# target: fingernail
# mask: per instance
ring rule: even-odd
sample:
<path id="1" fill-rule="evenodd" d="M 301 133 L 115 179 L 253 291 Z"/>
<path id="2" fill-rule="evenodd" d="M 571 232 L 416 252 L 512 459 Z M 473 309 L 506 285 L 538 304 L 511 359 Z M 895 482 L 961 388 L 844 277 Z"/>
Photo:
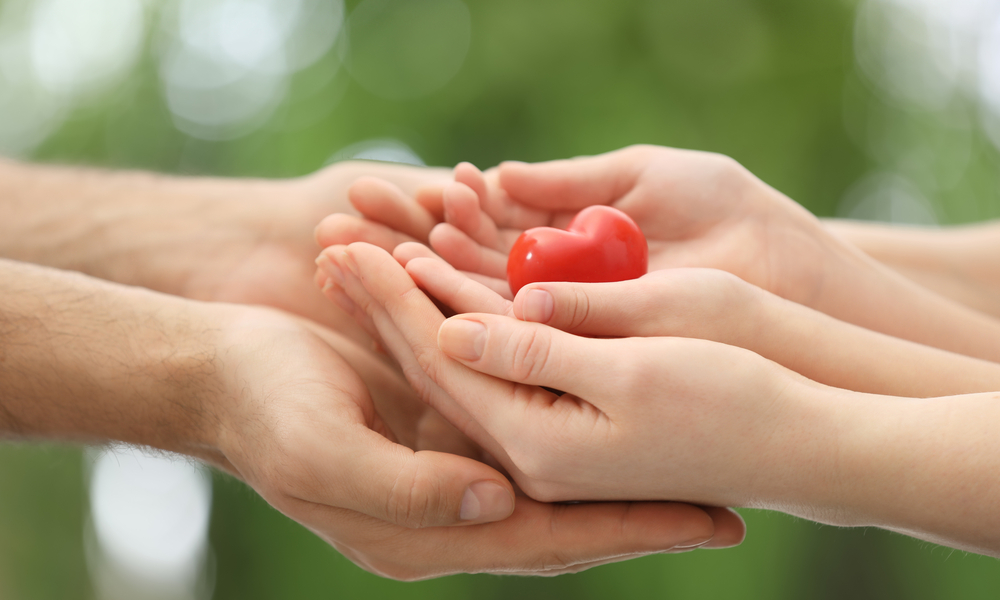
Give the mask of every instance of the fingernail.
<path id="1" fill-rule="evenodd" d="M 439 348 L 450 356 L 466 360 L 477 360 L 482 357 L 487 337 L 487 331 L 485 326 L 479 322 L 462 319 L 449 319 L 442 324 L 438 335 Z"/>
<path id="2" fill-rule="evenodd" d="M 511 494 L 505 487 L 494 481 L 480 481 L 472 484 L 465 490 L 460 511 L 460 519 L 464 521 L 478 520 L 491 522 L 504 519 L 513 512 L 514 504 Z"/>
<path id="3" fill-rule="evenodd" d="M 711 541 L 712 537 L 710 536 L 708 537 L 703 537 L 695 538 L 681 544 L 675 546 L 674 549 L 691 549 L 696 548 L 705 544 Z"/>
<path id="4" fill-rule="evenodd" d="M 347 267 L 355 277 L 359 277 L 359 270 L 357 264 L 351 255 L 346 251 L 344 251 L 341 258 L 343 264 L 347 266 Z"/>
<path id="5" fill-rule="evenodd" d="M 335 303 L 339 307 L 346 312 L 350 314 L 354 312 L 356 308 L 356 304 L 347 295 L 342 288 L 335 284 L 332 280 L 328 280 L 323 289 L 324 295 Z"/>
<path id="6" fill-rule="evenodd" d="M 336 284 L 342 287 L 345 282 L 344 276 L 342 270 L 328 257 L 324 254 L 321 254 L 316 261 L 317 266 L 329 275 Z"/>
<path id="7" fill-rule="evenodd" d="M 549 292 L 539 289 L 532 289 L 527 291 L 523 300 L 522 307 L 522 312 L 523 320 L 541 323 L 546 323 L 552 318 L 554 310 L 554 301 L 552 296 Z"/>

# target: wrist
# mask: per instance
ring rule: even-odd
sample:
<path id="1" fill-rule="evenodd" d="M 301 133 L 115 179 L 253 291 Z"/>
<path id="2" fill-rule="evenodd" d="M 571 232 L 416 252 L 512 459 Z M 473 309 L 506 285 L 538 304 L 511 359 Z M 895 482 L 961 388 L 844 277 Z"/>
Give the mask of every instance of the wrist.
<path id="1" fill-rule="evenodd" d="M 756 465 L 756 474 L 751 476 L 755 487 L 752 491 L 757 507 L 778 510 L 821 522 L 835 523 L 839 518 L 842 495 L 837 488 L 842 480 L 839 456 L 856 425 L 853 420 L 854 416 L 846 407 L 840 395 L 853 393 L 823 386 L 780 368 L 782 381 L 775 384 L 781 388 L 782 405 L 777 410 L 775 420 L 769 427 L 771 431 L 769 443 L 760 449 Z"/>

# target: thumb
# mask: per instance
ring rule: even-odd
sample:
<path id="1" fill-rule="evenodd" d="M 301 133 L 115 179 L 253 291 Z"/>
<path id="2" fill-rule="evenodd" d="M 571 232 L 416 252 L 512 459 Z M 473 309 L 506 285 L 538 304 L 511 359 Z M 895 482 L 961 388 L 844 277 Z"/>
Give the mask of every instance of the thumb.
<path id="1" fill-rule="evenodd" d="M 599 386 L 593 364 L 608 363 L 602 348 L 594 343 L 600 341 L 575 336 L 541 324 L 526 322 L 500 315 L 467 313 L 453 317 L 442 323 L 438 333 L 438 346 L 445 354 L 480 372 L 506 380 L 525 384 L 555 388 L 583 396 Z"/>
<path id="2" fill-rule="evenodd" d="M 514 511 L 514 494 L 511 484 L 498 471 L 476 460 L 444 452 L 414 451 L 394 443 L 367 429 L 371 449 L 352 452 L 346 470 L 343 464 L 328 481 L 353 482 L 347 485 L 338 485 L 332 502 L 323 502 L 358 511 L 397 525 L 415 528 L 484 523 L 506 519 Z"/>
<path id="3" fill-rule="evenodd" d="M 516 201 L 537 208 L 549 210 L 577 210 L 596 204 L 609 204 L 623 197 L 634 187 L 647 161 L 645 154 L 649 150 L 641 146 L 635 146 L 606 154 L 540 163 L 504 162 L 499 167 L 500 186 Z"/>

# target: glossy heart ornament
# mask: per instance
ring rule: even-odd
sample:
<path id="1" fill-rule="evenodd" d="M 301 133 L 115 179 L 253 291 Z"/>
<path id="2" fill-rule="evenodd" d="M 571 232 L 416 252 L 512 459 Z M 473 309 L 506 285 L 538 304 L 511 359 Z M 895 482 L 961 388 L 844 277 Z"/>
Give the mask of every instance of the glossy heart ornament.
<path id="1" fill-rule="evenodd" d="M 591 282 L 610 282 L 639 278 L 648 271 L 648 245 L 640 229 L 625 213 L 608 206 L 598 205 L 586 208 L 576 215 L 566 230 L 544 227 L 530 229 L 521 234 L 510 251 L 507 266 L 507 277 L 512 292 L 516 295 L 519 289 L 528 283 L 554 281 Z"/>

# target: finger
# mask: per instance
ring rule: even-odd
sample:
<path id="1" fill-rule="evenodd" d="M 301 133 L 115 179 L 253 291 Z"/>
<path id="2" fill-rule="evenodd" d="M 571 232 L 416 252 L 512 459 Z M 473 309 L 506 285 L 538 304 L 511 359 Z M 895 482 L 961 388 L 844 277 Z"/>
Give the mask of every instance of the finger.
<path id="1" fill-rule="evenodd" d="M 522 231 L 533 227 L 553 225 L 554 214 L 550 211 L 525 205 L 514 200 L 500 185 L 499 168 L 493 168 L 482 174 L 473 167 L 462 171 L 456 169 L 455 180 L 468 185 L 478 193 L 482 210 L 496 223 L 498 227 L 512 229 L 518 234 Z M 509 249 L 512 240 L 503 249 Z M 481 191 L 485 185 L 485 196 Z M 503 241 L 508 242 L 504 237 Z"/>
<path id="2" fill-rule="evenodd" d="M 415 258 L 429 258 L 443 261 L 443 259 L 436 254 L 429 248 L 425 245 L 420 243 L 413 242 L 411 243 L 406 243 L 396 247 L 392 252 L 393 257 L 402 265 L 405 267 L 409 261 Z"/>
<path id="3" fill-rule="evenodd" d="M 506 279 L 507 256 L 495 250 L 482 246 L 459 229 L 449 224 L 445 223 L 437 225 L 431 232 L 429 238 L 431 248 L 456 268 L 461 270 L 473 272 L 501 279 Z"/>
<path id="4" fill-rule="evenodd" d="M 609 204 L 621 198 L 634 187 L 645 162 L 643 155 L 644 147 L 632 147 L 602 155 L 532 164 L 517 162 L 506 162 L 500 165 L 499 174 L 500 187 L 518 202 L 537 208 L 549 210 L 577 210 L 595 204 Z"/>
<path id="5" fill-rule="evenodd" d="M 466 271 L 461 271 L 462 274 L 488 288 L 498 295 L 508 301 L 513 301 L 513 296 L 509 284 L 506 280 Z"/>
<path id="6" fill-rule="evenodd" d="M 636 279 L 620 282 L 602 283 L 550 282 L 528 284 L 523 287 L 515 297 L 512 307 L 514 316 L 521 320 L 545 324 L 561 330 L 579 335 L 624 337 L 673 334 L 659 330 L 660 315 L 669 311 L 669 300 L 665 297 L 671 290 L 651 284 L 651 279 Z"/>
<path id="7" fill-rule="evenodd" d="M 414 198 L 418 205 L 424 208 L 436 222 L 444 222 L 443 190 L 445 185 L 435 185 L 422 187 L 416 191 Z"/>
<path id="8" fill-rule="evenodd" d="M 499 239 L 497 227 L 487 214 L 481 210 L 479 198 L 471 188 L 461 183 L 451 183 L 444 190 L 443 194 L 445 221 L 462 231 L 477 243 L 488 248 L 499 250 Z"/>
<path id="9" fill-rule="evenodd" d="M 548 405 L 537 400 L 554 396 L 538 388 L 521 386 L 477 373 L 450 359 L 439 350 L 437 342 L 438 329 L 444 320 L 443 315 L 417 286 L 397 261 L 382 250 L 368 244 L 356 244 L 348 247 L 343 256 L 347 281 L 345 290 L 358 305 L 371 316 L 385 343 L 402 367 L 408 379 L 423 399 L 497 460 L 516 477 L 519 473 L 494 434 L 517 431 L 528 435 L 544 421 L 539 411 L 539 419 L 525 423 L 523 407 L 530 406 L 541 412 Z M 497 402 L 482 402 L 482 398 L 496 398 Z"/>
<path id="10" fill-rule="evenodd" d="M 587 503 L 570 505 L 546 504 L 518 496 L 514 512 L 507 520 L 471 527 L 403 530 L 365 518 L 352 518 L 343 511 L 313 508 L 308 520 L 314 530 L 332 532 L 349 547 L 345 553 L 374 572 L 396 579 L 414 580 L 462 572 L 548 575 L 579 571 L 591 566 L 647 554 L 670 551 L 680 546 L 691 546 L 710 538 L 714 532 L 714 523 L 702 509 L 687 504 L 644 502 Z"/>
<path id="11" fill-rule="evenodd" d="M 316 261 L 318 269 L 325 274 L 326 279 L 321 290 L 323 295 L 349 316 L 377 343 L 384 346 L 380 333 L 369 315 L 357 305 L 344 289 L 346 279 L 343 269 L 338 263 L 338 256 L 344 253 L 345 246 L 334 245 L 324 249 Z"/>
<path id="12" fill-rule="evenodd" d="M 464 275 L 439 258 L 415 258 L 406 263 L 406 271 L 420 288 L 458 313 L 475 312 L 508 315 L 512 315 L 511 302 L 505 299 L 490 288 Z"/>
<path id="13" fill-rule="evenodd" d="M 436 411 L 424 405 L 425 410 L 417 421 L 415 450 L 432 450 L 438 452 L 444 452 L 477 460 L 482 456 L 482 451 L 479 447 L 444 418 Z"/>
<path id="14" fill-rule="evenodd" d="M 713 520 L 715 531 L 713 538 L 701 547 L 709 549 L 728 548 L 736 546 L 744 541 L 746 534 L 746 524 L 740 514 L 731 508 L 720 507 L 700 506 Z"/>
<path id="15" fill-rule="evenodd" d="M 351 215 L 338 213 L 328 216 L 322 220 L 315 230 L 316 242 L 323 248 L 334 245 L 345 245 L 355 242 L 364 242 L 372 244 L 390 251 L 398 245 L 403 243 L 415 241 L 413 237 L 399 232 L 379 223 Z"/>
<path id="16" fill-rule="evenodd" d="M 519 292 L 513 303 L 513 315 L 522 320 L 541 323 L 578 335 L 612 337 L 642 337 L 663 336 L 696 337 L 738 346 L 753 337 L 752 332 L 759 322 L 760 295 L 757 288 L 728 273 L 712 269 L 676 268 L 652 272 L 638 279 L 606 283 L 547 282 L 526 285 Z"/>
<path id="17" fill-rule="evenodd" d="M 310 472 L 315 486 L 300 497 L 305 500 L 354 510 L 403 527 L 417 528 L 480 523 L 502 520 L 510 516 L 514 509 L 514 492 L 510 483 L 496 470 L 476 460 L 447 453 L 428 451 L 414 451 L 392 442 L 368 429 L 360 429 L 356 439 L 340 439 L 337 445 L 326 439 L 317 439 L 309 455 L 313 457 Z M 338 448 L 333 453 L 329 449 L 330 445 Z"/>
<path id="18" fill-rule="evenodd" d="M 454 169 L 453 173 L 454 181 L 468 186 L 474 193 L 478 200 L 487 198 L 489 192 L 487 182 L 483 173 L 474 164 L 467 162 L 460 162 Z"/>
<path id="19" fill-rule="evenodd" d="M 364 216 L 370 220 L 381 223 L 392 229 L 418 240 L 426 240 L 430 231 L 437 222 L 428 211 L 418 204 L 392 183 L 373 177 L 362 177 L 353 183 L 348 190 L 348 197 L 352 205 Z"/>
<path id="20" fill-rule="evenodd" d="M 550 387 L 585 396 L 602 387 L 600 380 L 594 381 L 597 372 L 605 372 L 610 369 L 599 341 L 575 336 L 541 324 L 524 322 L 504 316 L 472 313 L 460 315 L 447 319 L 441 326 L 438 333 L 438 347 L 450 357 L 480 372 L 502 379 L 530 385 Z M 601 369 L 593 369 L 594 360 L 603 362 Z"/>

